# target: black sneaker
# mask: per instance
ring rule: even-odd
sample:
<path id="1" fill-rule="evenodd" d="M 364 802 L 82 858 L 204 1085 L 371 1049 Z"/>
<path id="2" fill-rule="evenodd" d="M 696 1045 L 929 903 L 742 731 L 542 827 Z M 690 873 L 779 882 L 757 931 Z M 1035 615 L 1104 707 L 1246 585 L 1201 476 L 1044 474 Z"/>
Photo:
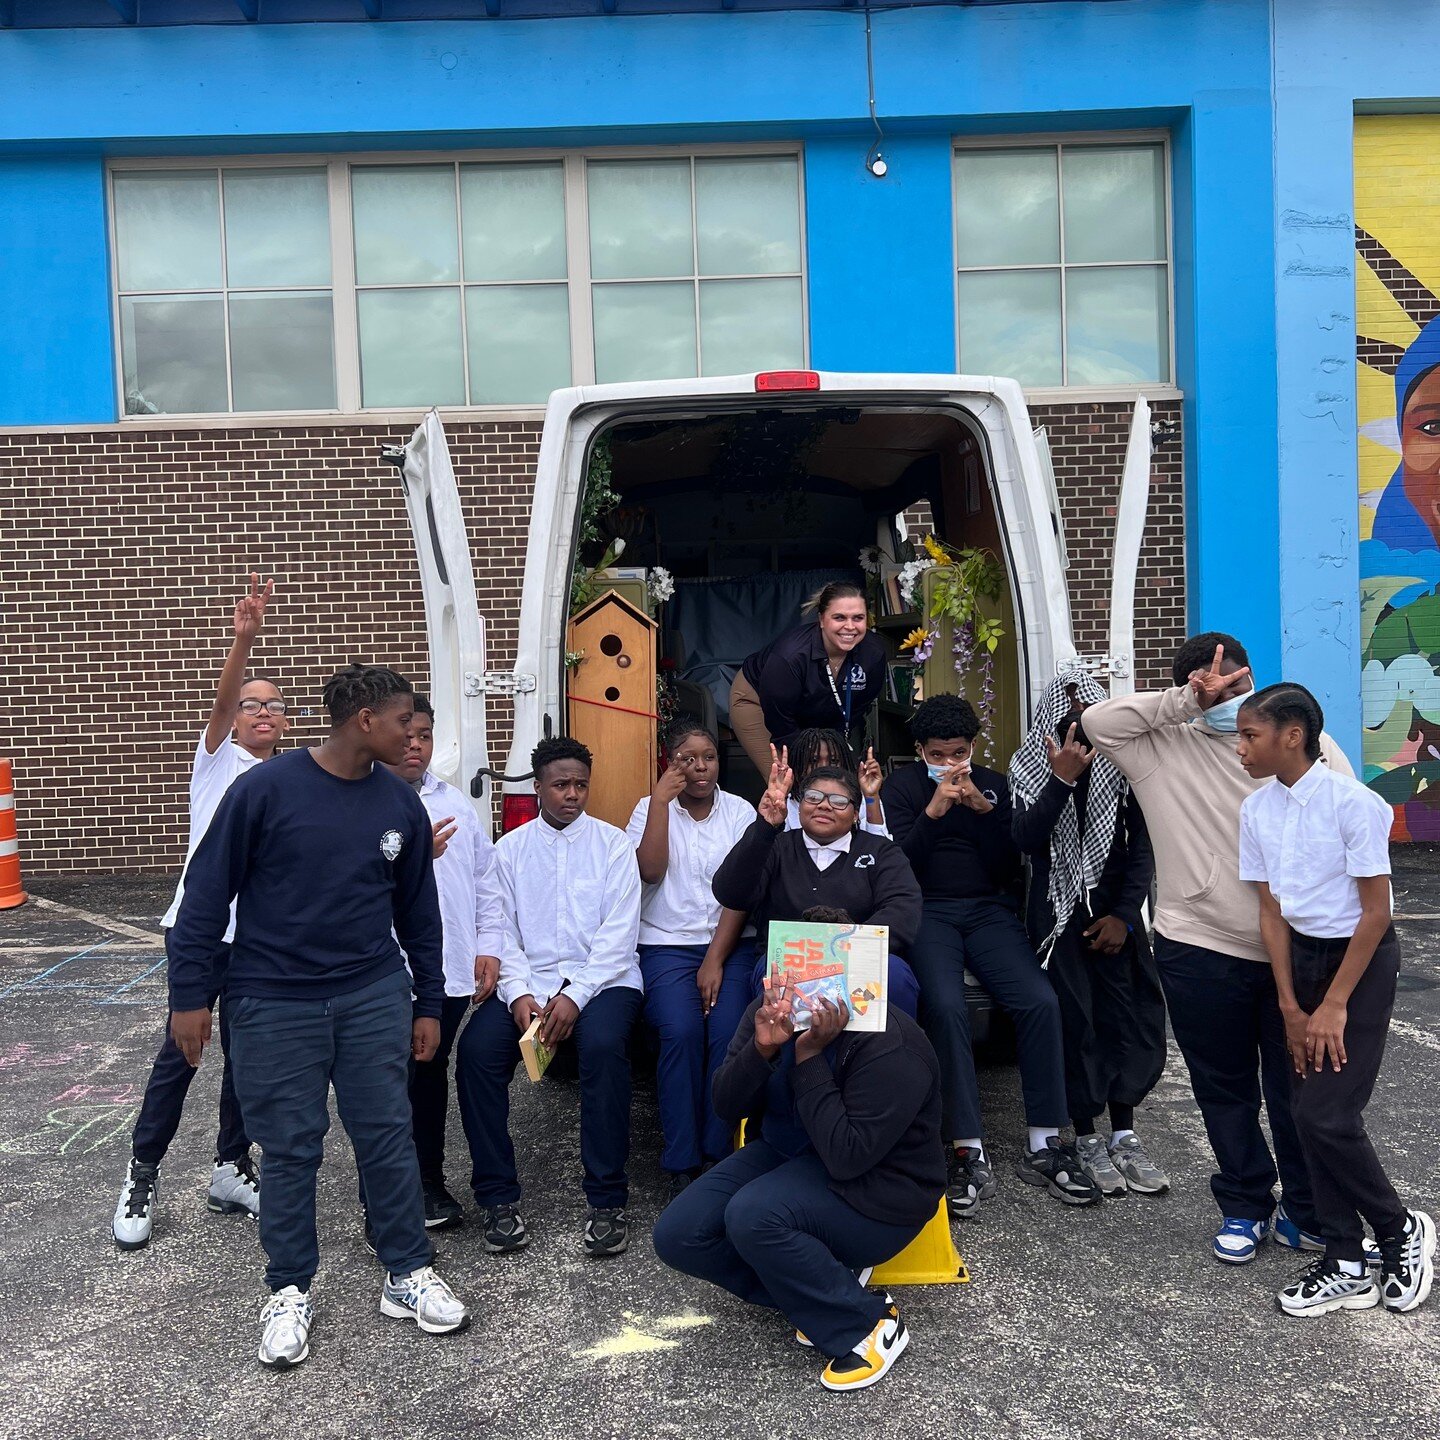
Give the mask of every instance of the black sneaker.
<path id="1" fill-rule="evenodd" d="M 1377 1237 L 1381 1258 L 1380 1291 L 1382 1302 L 1386 1309 L 1397 1312 L 1407 1312 L 1417 1308 L 1429 1297 L 1433 1282 L 1436 1233 L 1434 1222 L 1427 1213 L 1412 1211 L 1407 1213 L 1403 1231 L 1392 1237 Z"/>
<path id="2" fill-rule="evenodd" d="M 698 1173 L 684 1172 L 667 1172 L 668 1186 L 668 1201 L 673 1202 L 697 1177 Z"/>
<path id="3" fill-rule="evenodd" d="M 378 1257 L 377 1247 L 372 1226 L 367 1213 L 363 1216 L 363 1235 L 365 1247 L 372 1256 Z"/>
<path id="4" fill-rule="evenodd" d="M 503 1204 L 490 1207 L 483 1207 L 481 1211 L 481 1222 L 485 1247 L 490 1253 L 508 1253 L 520 1250 L 528 1245 L 530 1238 L 523 1217 L 515 1204 Z"/>
<path id="5" fill-rule="evenodd" d="M 998 1185 L 990 1165 L 980 1150 L 972 1147 L 951 1147 L 949 1151 L 946 1199 L 950 1214 L 958 1219 L 972 1217 L 978 1212 L 981 1202 L 993 1199 L 998 1190 Z"/>
<path id="6" fill-rule="evenodd" d="M 1100 1203 L 1103 1198 L 1101 1190 L 1085 1171 L 1074 1144 L 1066 1144 L 1056 1137 L 1051 1137 L 1044 1150 L 1026 1151 L 1016 1166 L 1016 1174 L 1028 1184 L 1045 1188 L 1057 1199 L 1074 1206 L 1087 1206 Z"/>
<path id="7" fill-rule="evenodd" d="M 583 1233 L 584 1248 L 593 1259 L 620 1254 L 628 1247 L 628 1221 L 623 1208 L 592 1208 Z"/>
<path id="8" fill-rule="evenodd" d="M 463 1223 L 464 1213 L 461 1205 L 448 1191 L 442 1182 L 425 1182 L 423 1186 L 425 1217 L 425 1228 L 430 1229 L 442 1229 L 455 1228 Z"/>

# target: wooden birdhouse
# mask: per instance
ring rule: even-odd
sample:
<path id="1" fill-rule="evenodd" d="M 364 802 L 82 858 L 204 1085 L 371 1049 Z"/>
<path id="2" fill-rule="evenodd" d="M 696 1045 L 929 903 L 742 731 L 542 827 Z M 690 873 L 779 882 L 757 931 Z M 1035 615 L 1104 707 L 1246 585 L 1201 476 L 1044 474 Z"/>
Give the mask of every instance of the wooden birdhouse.
<path id="1" fill-rule="evenodd" d="M 656 624 L 648 614 L 611 589 L 575 614 L 570 622 L 566 649 L 584 654 L 568 676 L 568 733 L 590 749 L 595 759 L 588 810 L 591 815 L 624 829 L 639 799 L 652 791 L 657 766 Z"/>

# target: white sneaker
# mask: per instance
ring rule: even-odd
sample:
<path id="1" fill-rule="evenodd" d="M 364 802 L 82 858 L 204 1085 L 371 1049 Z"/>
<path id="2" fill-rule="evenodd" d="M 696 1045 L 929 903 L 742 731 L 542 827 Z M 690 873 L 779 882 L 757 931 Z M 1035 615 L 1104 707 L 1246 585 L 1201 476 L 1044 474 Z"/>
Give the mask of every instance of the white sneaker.
<path id="1" fill-rule="evenodd" d="M 116 1244 L 121 1250 L 135 1250 L 145 1247 L 151 1240 L 153 1215 L 158 1193 L 158 1165 L 143 1163 L 132 1157 L 113 1218 L 113 1233 Z"/>
<path id="2" fill-rule="evenodd" d="M 1382 1258 L 1380 1284 L 1385 1309 L 1403 1313 L 1415 1309 L 1428 1299 L 1433 1284 L 1436 1231 L 1432 1218 L 1426 1212 L 1412 1211 L 1407 1214 L 1403 1231 L 1397 1237 L 1382 1239 L 1378 1243 Z"/>
<path id="3" fill-rule="evenodd" d="M 265 1326 L 258 1354 L 260 1364 L 282 1370 L 298 1365 L 309 1357 L 308 1338 L 313 1312 L 309 1295 L 292 1284 L 273 1294 L 262 1310 L 261 1319 Z"/>
<path id="4" fill-rule="evenodd" d="M 213 1166 L 207 1202 L 208 1209 L 214 1213 L 227 1214 L 243 1213 L 258 1219 L 260 1202 L 259 1181 L 253 1159 L 248 1153 L 235 1162 L 217 1163 Z"/>
<path id="5" fill-rule="evenodd" d="M 414 1319 L 423 1332 L 441 1334 L 468 1329 L 471 1319 L 469 1311 L 431 1267 L 426 1266 L 399 1277 L 387 1273 L 382 1290 L 380 1305 L 381 1313 L 389 1317 Z"/>
<path id="6" fill-rule="evenodd" d="M 868 1388 L 881 1380 L 908 1345 L 908 1330 L 893 1304 L 867 1337 L 847 1355 L 833 1358 L 822 1373 L 821 1384 L 829 1391 L 846 1391 Z"/>
<path id="7" fill-rule="evenodd" d="M 1276 1297 L 1277 1305 L 1284 1313 L 1294 1316 L 1318 1316 L 1338 1310 L 1358 1310 L 1374 1308 L 1381 1303 L 1381 1294 L 1372 1277 L 1366 1272 L 1357 1277 L 1343 1273 L 1338 1264 L 1321 1257 L 1296 1280 L 1282 1289 Z"/>

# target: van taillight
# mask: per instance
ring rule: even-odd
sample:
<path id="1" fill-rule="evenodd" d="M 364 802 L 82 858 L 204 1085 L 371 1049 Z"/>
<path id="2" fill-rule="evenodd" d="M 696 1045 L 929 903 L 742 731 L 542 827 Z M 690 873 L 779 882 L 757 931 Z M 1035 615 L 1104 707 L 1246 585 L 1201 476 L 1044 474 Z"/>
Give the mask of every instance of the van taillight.
<path id="1" fill-rule="evenodd" d="M 810 371 L 793 370 L 758 373 L 755 380 L 755 389 L 757 393 L 785 391 L 817 391 L 821 388 L 819 373 Z"/>
<path id="2" fill-rule="evenodd" d="M 537 818 L 539 813 L 538 797 L 534 795 L 514 794 L 504 794 L 502 798 L 501 827 L 502 833 L 508 833 Z"/>

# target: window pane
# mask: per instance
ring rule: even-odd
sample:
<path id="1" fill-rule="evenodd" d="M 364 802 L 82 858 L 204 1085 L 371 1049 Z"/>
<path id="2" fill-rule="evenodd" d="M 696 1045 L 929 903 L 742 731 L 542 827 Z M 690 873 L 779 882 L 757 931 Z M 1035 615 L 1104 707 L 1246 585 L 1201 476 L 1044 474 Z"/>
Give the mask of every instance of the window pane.
<path id="1" fill-rule="evenodd" d="M 460 176 L 465 276 L 469 280 L 528 280 L 563 279 L 567 276 L 563 171 L 559 164 L 515 165 L 461 166 Z"/>
<path id="2" fill-rule="evenodd" d="M 596 368 L 596 379 L 601 382 L 695 377 L 697 372 L 694 302 L 694 291 L 691 283 L 599 285 L 592 290 Z"/>
<path id="3" fill-rule="evenodd" d="M 328 286 L 331 280 L 328 183 L 324 170 L 252 170 L 226 170 L 224 181 L 227 283 L 232 287 Z"/>
<path id="4" fill-rule="evenodd" d="M 687 160 L 631 162 L 594 162 L 587 167 L 587 179 L 592 275 L 596 279 L 693 275 L 694 261 L 691 220 L 690 166 Z"/>
<path id="5" fill-rule="evenodd" d="M 1162 148 L 1156 145 L 1065 148 L 1063 155 L 1064 185 L 1065 252 L 1066 262 L 1165 260 L 1165 198 Z"/>
<path id="6" fill-rule="evenodd" d="M 570 384 L 570 342 L 567 286 L 475 286 L 466 290 L 467 341 L 469 352 L 470 404 L 533 403 L 547 399 L 551 391 Z"/>
<path id="7" fill-rule="evenodd" d="M 1163 267 L 1109 267 L 1098 269 L 1069 269 L 1066 277 L 1068 384 L 1091 385 L 1169 381 L 1168 313 L 1166 272 Z"/>
<path id="8" fill-rule="evenodd" d="M 223 302 L 218 295 L 123 298 L 121 302 L 123 369 L 126 414 L 225 412 L 227 408 Z"/>
<path id="9" fill-rule="evenodd" d="M 399 284 L 459 280 L 454 166 L 355 167 L 350 171 L 354 220 L 356 275 L 358 284 Z"/>
<path id="10" fill-rule="evenodd" d="M 465 394 L 460 317 L 460 296 L 458 288 L 363 291 L 357 296 L 362 380 L 362 404 L 369 408 L 465 404 Z"/>
<path id="11" fill-rule="evenodd" d="M 775 158 L 697 160 L 695 166 L 695 198 L 700 274 L 728 275 L 795 273 L 801 270 L 798 163 L 794 157 Z"/>
<path id="12" fill-rule="evenodd" d="M 800 280 L 738 280 L 701 282 L 700 295 L 702 374 L 709 376 L 798 367 L 803 363 L 804 355 Z"/>
<path id="13" fill-rule="evenodd" d="M 959 277 L 958 303 L 960 368 L 963 373 L 1012 377 L 1027 386 L 1059 386 L 1062 382 L 1060 306 L 1060 279 L 1058 270 L 961 273 Z"/>
<path id="14" fill-rule="evenodd" d="M 247 293 L 230 296 L 230 340 L 234 409 L 238 411 L 274 411 L 334 409 L 336 404 L 333 353 L 333 324 L 330 294 L 288 294 Z"/>
<path id="15" fill-rule="evenodd" d="M 1054 263 L 1059 261 L 1059 212 L 1056 150 L 1048 148 L 1041 150 L 1004 149 L 961 151 L 956 156 L 955 195 L 958 263 L 961 267 Z"/>
<path id="16" fill-rule="evenodd" d="M 120 290 L 212 289 L 221 285 L 218 179 L 216 171 L 172 171 L 117 174 L 113 182 Z"/>

